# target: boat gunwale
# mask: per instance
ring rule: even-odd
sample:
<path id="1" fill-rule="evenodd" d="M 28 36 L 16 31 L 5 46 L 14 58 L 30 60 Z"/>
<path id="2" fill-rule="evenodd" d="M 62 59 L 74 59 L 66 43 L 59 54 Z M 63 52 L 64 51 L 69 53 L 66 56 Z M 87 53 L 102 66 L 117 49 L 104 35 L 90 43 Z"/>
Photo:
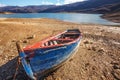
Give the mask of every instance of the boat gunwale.
<path id="1" fill-rule="evenodd" d="M 52 40 L 54 40 L 54 38 L 60 35 L 65 33 L 66 31 L 67 33 L 67 30 L 58 34 L 44 39 L 39 42 L 35 43 L 36 44 L 30 45 L 25 47 L 24 50 L 29 50 L 42 49 L 48 48 L 57 47 L 68 45 L 74 43 L 82 37 L 81 32 L 79 33 L 79 37 L 75 39 L 74 39 L 71 41 L 67 43 L 61 44 L 52 45 L 46 46 L 41 46 L 33 48 L 32 45 L 33 46 L 37 44 L 41 45 L 42 44 L 45 42 Z M 31 46 L 32 48 L 30 48 Z M 78 34 L 78 33 L 77 32 L 77 34 Z"/>
<path id="2" fill-rule="evenodd" d="M 72 41 L 67 43 L 54 45 L 48 46 L 39 47 L 42 49 L 55 47 L 66 46 L 76 42 L 78 40 L 80 40 L 78 39 L 82 36 L 79 36 L 78 38 Z"/>

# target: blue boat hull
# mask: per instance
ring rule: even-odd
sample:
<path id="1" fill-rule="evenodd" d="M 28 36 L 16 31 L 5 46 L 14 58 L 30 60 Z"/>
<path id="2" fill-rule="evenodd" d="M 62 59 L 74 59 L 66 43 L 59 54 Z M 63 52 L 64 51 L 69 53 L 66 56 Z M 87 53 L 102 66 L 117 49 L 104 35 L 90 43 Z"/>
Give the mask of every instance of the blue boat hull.
<path id="1" fill-rule="evenodd" d="M 62 64 L 67 60 L 71 58 L 70 57 L 74 55 L 77 51 L 79 47 L 80 42 L 82 37 L 80 31 L 78 29 L 74 29 L 72 30 L 68 30 L 58 35 L 47 39 L 31 46 L 29 46 L 23 49 L 21 47 L 18 43 L 17 45 L 16 43 L 17 47 L 21 61 L 25 71 L 30 78 L 36 80 L 36 78 L 44 76 L 44 74 L 48 73 L 49 72 L 54 69 L 55 69 Z M 57 41 L 57 45 L 56 43 Z"/>
<path id="2" fill-rule="evenodd" d="M 73 54 L 74 53 L 76 52 L 79 46 L 80 42 L 80 40 L 75 41 L 77 42 L 71 44 L 62 46 L 49 48 L 43 49 L 39 49 L 35 50 L 35 54 L 34 58 L 30 59 L 30 62 L 31 68 L 33 71 L 33 73 L 38 74 L 39 74 L 39 77 L 43 75 L 43 73 L 50 69 L 55 67 L 62 63 L 68 59 L 69 59 L 69 56 L 70 58 Z"/>

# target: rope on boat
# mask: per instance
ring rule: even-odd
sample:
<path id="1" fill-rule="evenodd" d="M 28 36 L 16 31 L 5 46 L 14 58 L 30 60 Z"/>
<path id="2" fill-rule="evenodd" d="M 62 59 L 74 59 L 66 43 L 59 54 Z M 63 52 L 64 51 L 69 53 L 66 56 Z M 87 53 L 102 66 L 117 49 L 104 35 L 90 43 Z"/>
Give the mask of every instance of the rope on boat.
<path id="1" fill-rule="evenodd" d="M 13 80 L 16 80 L 17 74 L 19 69 L 20 63 L 20 57 L 18 57 L 17 60 L 17 65 L 15 71 L 13 78 Z"/>
<path id="2" fill-rule="evenodd" d="M 20 57 L 18 55 L 17 62 L 17 63 L 14 76 L 13 75 L 13 80 L 16 80 L 17 75 L 21 61 Z M 22 52 L 23 50 L 19 42 L 20 41 L 16 42 L 17 49 L 18 53 Z"/>
<path id="3" fill-rule="evenodd" d="M 21 62 L 22 58 L 20 57 L 20 53 L 23 52 L 24 52 L 22 46 L 21 47 L 20 42 L 16 42 L 17 50 L 19 54 L 17 61 L 17 63 L 16 70 L 14 75 L 13 80 L 16 80 L 16 78 L 19 68 L 19 66 L 22 61 Z M 37 78 L 34 78 L 34 80 L 37 80 Z M 23 55 L 22 54 L 22 56 L 23 56 Z"/>

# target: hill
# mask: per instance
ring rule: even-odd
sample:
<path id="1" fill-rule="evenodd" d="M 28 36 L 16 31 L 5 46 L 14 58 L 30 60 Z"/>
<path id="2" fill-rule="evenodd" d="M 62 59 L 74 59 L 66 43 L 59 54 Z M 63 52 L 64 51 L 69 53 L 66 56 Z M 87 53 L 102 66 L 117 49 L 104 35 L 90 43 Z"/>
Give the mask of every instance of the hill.
<path id="1" fill-rule="evenodd" d="M 115 6 L 114 5 L 119 3 L 120 4 L 120 0 L 89 0 L 87 1 L 80 2 L 64 5 L 59 6 L 53 5 L 48 5 L 34 6 L 35 5 L 31 6 L 25 6 L 21 7 L 17 6 L 10 6 L 2 7 L 0 8 L 0 12 L 6 12 L 21 13 L 33 13 L 48 12 L 80 12 L 84 13 L 82 12 L 89 13 L 106 13 L 115 9 L 116 9 L 120 8 L 120 5 L 117 6 L 114 7 L 116 8 L 111 8 L 111 6 Z"/>
<path id="2" fill-rule="evenodd" d="M 25 6 L 21 7 L 17 6 L 12 6 L 0 7 L 0 13 L 42 13 L 46 12 L 47 13 L 54 13 L 65 12 L 69 12 L 84 13 L 93 13 L 106 14 L 101 17 L 106 18 L 109 20 L 111 20 L 115 22 L 120 22 L 120 14 L 119 16 L 120 10 L 120 0 L 87 0 L 87 1 L 72 3 L 73 4 L 68 4 L 59 6 L 53 5 L 47 5 L 33 6 L 35 5 L 31 6 Z"/>
<path id="3" fill-rule="evenodd" d="M 106 11 L 108 7 L 109 9 L 109 7 L 114 5 L 120 3 L 120 0 L 88 0 L 88 1 L 73 3 L 74 4 L 69 4 L 61 6 L 57 6 L 55 7 L 49 8 L 41 12 L 81 12 L 84 13 L 82 12 L 89 13 L 105 13 L 109 11 Z M 119 6 L 116 6 L 116 8 L 119 8 Z"/>
<path id="4" fill-rule="evenodd" d="M 36 6 L 32 5 L 34 6 L 25 6 L 21 7 L 17 6 L 10 6 L 2 7 L 0 8 L 0 12 L 6 12 L 19 13 L 36 13 L 44 10 L 50 8 L 55 7 L 55 5 L 46 5 Z"/>

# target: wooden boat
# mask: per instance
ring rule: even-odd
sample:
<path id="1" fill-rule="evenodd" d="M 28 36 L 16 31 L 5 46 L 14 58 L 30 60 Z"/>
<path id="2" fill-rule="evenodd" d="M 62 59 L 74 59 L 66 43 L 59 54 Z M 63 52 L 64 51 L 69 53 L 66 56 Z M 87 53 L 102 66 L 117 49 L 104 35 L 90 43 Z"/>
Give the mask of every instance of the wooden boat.
<path id="1" fill-rule="evenodd" d="M 26 47 L 22 49 L 22 48 L 17 42 L 17 46 L 20 58 L 21 58 L 21 62 L 27 75 L 32 79 L 36 80 L 37 77 L 41 77 L 42 76 L 53 69 L 58 68 L 56 67 L 60 65 L 64 62 L 70 58 L 73 54 L 74 53 L 77 51 L 82 37 L 80 32 L 79 29 L 70 29 L 68 30 L 67 30 L 55 36 L 48 38 L 37 43 L 29 46 L 26 46 Z"/>

